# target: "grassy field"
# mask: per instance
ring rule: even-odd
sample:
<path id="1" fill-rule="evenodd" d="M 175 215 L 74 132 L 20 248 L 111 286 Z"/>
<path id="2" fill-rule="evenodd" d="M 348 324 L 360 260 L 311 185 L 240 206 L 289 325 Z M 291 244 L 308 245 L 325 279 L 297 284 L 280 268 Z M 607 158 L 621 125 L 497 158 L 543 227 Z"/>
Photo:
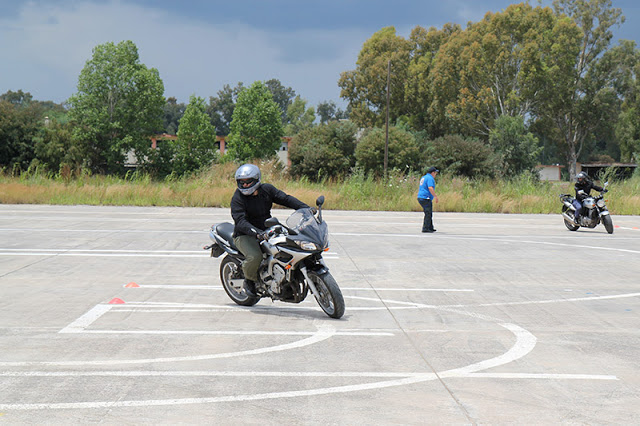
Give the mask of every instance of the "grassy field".
<path id="1" fill-rule="evenodd" d="M 234 174 L 236 166 L 232 164 L 215 165 L 210 170 L 195 177 L 155 181 L 144 175 L 132 174 L 124 178 L 109 176 L 92 176 L 85 174 L 50 174 L 33 171 L 24 173 L 17 177 L 0 174 L 0 204 L 125 205 L 146 206 L 228 207 L 235 188 Z M 419 176 L 392 175 L 385 182 L 357 173 L 343 181 L 330 180 L 314 183 L 307 180 L 291 180 L 274 162 L 259 164 L 263 173 L 263 182 L 268 182 L 309 204 L 314 203 L 317 196 L 324 195 L 326 199 L 325 208 L 340 210 L 422 211 L 416 200 Z M 559 193 L 573 193 L 573 184 L 569 182 L 538 182 L 523 177 L 512 181 L 496 180 L 470 180 L 442 175 L 436 178 L 439 203 L 435 205 L 435 211 L 452 212 L 514 213 L 557 213 L 560 209 Z M 640 215 L 640 175 L 624 181 L 610 181 L 607 203 L 612 214 L 627 215 Z"/>

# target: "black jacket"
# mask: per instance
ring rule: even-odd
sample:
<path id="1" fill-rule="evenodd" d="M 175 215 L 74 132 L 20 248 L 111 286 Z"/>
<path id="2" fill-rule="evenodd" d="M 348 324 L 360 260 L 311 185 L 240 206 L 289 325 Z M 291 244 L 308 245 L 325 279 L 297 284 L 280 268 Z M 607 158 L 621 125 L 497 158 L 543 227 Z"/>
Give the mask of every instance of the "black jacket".
<path id="1" fill-rule="evenodd" d="M 591 180 L 584 179 L 583 183 L 576 182 L 575 187 L 576 195 L 576 199 L 581 202 L 590 195 L 591 188 L 597 191 L 602 191 L 603 189 L 602 187 L 595 185 Z M 580 190 L 584 191 L 585 195 L 579 193 Z"/>
<path id="2" fill-rule="evenodd" d="M 308 205 L 276 188 L 272 184 L 263 183 L 258 189 L 257 195 L 243 195 L 238 188 L 231 199 L 231 214 L 235 224 L 234 237 L 241 235 L 251 235 L 255 236 L 264 230 L 264 224 L 265 220 L 271 217 L 271 209 L 274 202 L 280 205 L 294 209 L 308 208 Z"/>

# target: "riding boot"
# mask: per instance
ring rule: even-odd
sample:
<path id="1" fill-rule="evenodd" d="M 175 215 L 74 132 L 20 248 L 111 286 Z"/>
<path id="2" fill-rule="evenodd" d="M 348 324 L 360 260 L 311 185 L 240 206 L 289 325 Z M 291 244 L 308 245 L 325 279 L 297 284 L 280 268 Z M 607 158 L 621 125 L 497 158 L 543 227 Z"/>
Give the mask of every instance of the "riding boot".
<path id="1" fill-rule="evenodd" d="M 256 286 L 254 281 L 248 279 L 244 279 L 244 288 L 247 295 L 251 297 L 255 297 L 256 295 Z"/>

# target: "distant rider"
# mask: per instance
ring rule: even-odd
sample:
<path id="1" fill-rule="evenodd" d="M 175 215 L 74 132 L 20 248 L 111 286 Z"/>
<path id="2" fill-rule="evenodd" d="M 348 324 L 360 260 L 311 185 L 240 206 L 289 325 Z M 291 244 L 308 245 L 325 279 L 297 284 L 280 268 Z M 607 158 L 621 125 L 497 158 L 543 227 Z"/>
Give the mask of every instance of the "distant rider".
<path id="1" fill-rule="evenodd" d="M 590 196 L 590 192 L 592 189 L 596 191 L 603 192 L 607 192 L 602 187 L 595 185 L 586 173 L 583 171 L 576 176 L 576 181 L 575 186 L 576 196 L 573 204 L 576 210 L 575 215 L 575 221 L 579 220 L 582 208 L 582 204 L 585 199 Z"/>
<path id="2" fill-rule="evenodd" d="M 263 233 L 266 220 L 271 217 L 271 209 L 274 202 L 280 205 L 294 209 L 309 208 L 309 206 L 294 197 L 289 195 L 270 184 L 261 182 L 261 170 L 253 164 L 244 164 L 238 168 L 235 174 L 235 179 L 237 183 L 237 188 L 231 200 L 231 214 L 235 224 L 235 228 L 233 236 L 235 245 L 245 257 L 242 266 L 245 278 L 245 291 L 251 295 L 255 295 L 255 283 L 258 279 L 258 269 L 262 259 L 262 253 L 260 248 L 259 241 L 267 238 Z"/>

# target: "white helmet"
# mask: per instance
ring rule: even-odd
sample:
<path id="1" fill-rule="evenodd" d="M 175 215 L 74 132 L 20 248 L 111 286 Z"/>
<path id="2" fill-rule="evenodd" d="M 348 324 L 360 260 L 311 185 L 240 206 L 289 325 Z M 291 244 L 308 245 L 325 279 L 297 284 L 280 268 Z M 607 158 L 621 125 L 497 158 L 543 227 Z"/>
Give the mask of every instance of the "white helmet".
<path id="1" fill-rule="evenodd" d="M 243 195 L 251 195 L 254 191 L 258 189 L 261 184 L 261 174 L 260 169 L 256 166 L 252 164 L 244 164 L 238 168 L 235 174 L 235 178 L 237 183 L 238 188 Z"/>

